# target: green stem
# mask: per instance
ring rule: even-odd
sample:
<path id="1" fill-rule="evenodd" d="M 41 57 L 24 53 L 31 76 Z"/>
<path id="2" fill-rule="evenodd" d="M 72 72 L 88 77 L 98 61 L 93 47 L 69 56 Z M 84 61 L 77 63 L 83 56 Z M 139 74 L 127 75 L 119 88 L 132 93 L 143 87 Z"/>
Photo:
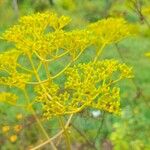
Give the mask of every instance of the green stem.
<path id="1" fill-rule="evenodd" d="M 49 137 L 43 126 L 41 122 L 37 116 L 35 111 L 32 106 L 30 106 L 30 100 L 28 95 L 26 91 L 27 90 L 23 90 L 23 92 L 26 98 L 27 102 L 30 107 L 31 113 L 32 113 L 38 124 L 41 129 L 41 130 L 47 139 L 49 139 Z M 57 150 L 57 149 L 51 140 L 50 143 L 53 149 L 56 150 Z"/>
<path id="2" fill-rule="evenodd" d="M 47 139 L 50 139 L 48 135 L 40 121 L 36 115 L 36 114 L 33 108 L 31 106 L 32 112 L 38 124 L 43 132 Z M 29 60 L 30 62 L 35 75 L 38 81 L 41 82 L 40 78 L 37 71 L 36 70 L 34 64 L 30 55 L 28 55 Z M 44 90 L 50 99 L 51 99 L 51 97 L 47 92 L 44 86 L 42 84 L 41 86 Z M 50 143 L 53 149 L 56 150 L 57 150 L 57 149 L 51 140 Z M 30 104 L 30 101 L 28 96 L 25 90 L 25 95 L 29 104 Z"/>
<path id="3" fill-rule="evenodd" d="M 51 138 L 48 140 L 33 148 L 30 150 L 35 150 L 39 149 L 47 144 L 51 141 L 52 141 L 57 138 L 63 134 L 64 130 L 62 130 L 60 131 Z M 66 129 L 69 127 L 71 120 L 73 116 L 73 114 L 71 114 L 65 126 L 65 130 Z"/>
<path id="4" fill-rule="evenodd" d="M 61 126 L 64 131 L 65 143 L 66 141 L 67 150 L 71 150 L 71 146 L 70 139 L 67 129 L 66 130 L 65 125 L 63 120 L 60 116 L 59 118 L 59 122 Z"/>
<path id="5" fill-rule="evenodd" d="M 16 65 L 21 69 L 30 73 L 34 73 L 32 71 L 26 68 L 19 64 Z"/>
<path id="6" fill-rule="evenodd" d="M 94 60 L 94 63 L 97 61 L 103 50 L 106 44 L 103 44 L 99 50 L 98 51 L 96 56 Z"/>
<path id="7" fill-rule="evenodd" d="M 61 126 L 64 131 L 65 140 L 66 142 L 67 150 L 71 150 L 71 147 L 70 140 L 66 127 L 65 129 L 65 125 L 62 118 L 60 116 L 59 118 L 59 122 Z M 48 79 L 51 80 L 50 74 L 49 73 L 48 66 L 47 62 L 44 62 L 44 64 L 47 76 Z M 66 68 L 67 68 L 71 65 L 70 64 L 65 67 L 65 69 L 63 69 L 63 70 L 61 73 L 60 71 L 60 75 L 62 72 L 65 72 L 63 71 L 67 69 Z M 56 76 L 58 75 L 59 76 L 59 72 Z"/>

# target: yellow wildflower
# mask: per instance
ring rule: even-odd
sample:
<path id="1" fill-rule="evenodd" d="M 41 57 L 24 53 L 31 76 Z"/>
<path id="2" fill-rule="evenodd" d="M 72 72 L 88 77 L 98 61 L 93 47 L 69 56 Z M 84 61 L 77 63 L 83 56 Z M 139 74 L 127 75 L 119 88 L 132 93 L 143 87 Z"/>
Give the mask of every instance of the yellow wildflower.
<path id="1" fill-rule="evenodd" d="M 24 89 L 26 85 L 26 83 L 30 80 L 31 76 L 32 75 L 19 73 L 18 72 L 14 72 L 7 77 L 0 77 L 0 84 L 2 85 L 6 85 L 10 87 L 17 87 L 21 89 Z"/>
<path id="2" fill-rule="evenodd" d="M 71 18 L 64 16 L 58 16 L 57 14 L 49 12 L 37 13 L 30 16 L 22 17 L 17 24 L 11 28 L 2 35 L 3 39 L 13 43 L 15 46 L 15 50 L 14 50 L 0 54 L 0 71 L 4 71 L 8 75 L 0 77 L 0 84 L 12 87 L 16 87 L 21 89 L 25 89 L 27 84 L 31 84 L 35 85 L 32 81 L 34 76 L 40 83 L 35 86 L 34 90 L 37 94 L 35 100 L 43 104 L 44 117 L 49 118 L 55 116 L 75 113 L 79 112 L 88 107 L 104 110 L 118 115 L 120 111 L 120 95 L 119 93 L 120 89 L 114 84 L 123 79 L 133 77 L 132 73 L 132 69 L 124 64 L 120 64 L 117 60 L 112 60 L 96 61 L 101 51 L 98 51 L 96 59 L 92 63 L 75 65 L 73 67 L 69 67 L 82 53 L 85 50 L 89 47 L 95 48 L 99 47 L 104 48 L 105 45 L 117 42 L 130 35 L 130 26 L 128 26 L 126 21 L 122 18 L 110 18 L 101 20 L 90 25 L 84 29 L 68 30 L 66 31 L 64 27 L 69 24 Z M 52 77 L 52 75 L 49 71 L 49 66 L 45 66 L 48 64 L 51 65 L 51 63 L 45 63 L 50 62 L 62 57 L 67 54 L 70 59 L 70 63 L 61 71 L 57 75 Z M 62 86 L 56 84 L 54 79 L 63 73 L 67 77 Z M 39 72 L 40 66 L 46 72 L 50 79 L 47 79 L 43 82 Z M 22 58 L 26 59 L 30 65 L 27 68 L 21 65 Z M 40 62 L 37 71 L 35 62 Z M 6 98 L 6 94 L 0 94 L 4 97 L 4 101 Z M 28 74 L 23 72 L 23 70 L 29 72 Z M 22 68 L 22 71 L 18 70 Z"/>
<path id="3" fill-rule="evenodd" d="M 147 7 L 143 7 L 142 10 L 142 14 L 145 16 L 150 17 L 150 6 L 145 6 Z"/>
<path id="4" fill-rule="evenodd" d="M 6 92 L 1 92 L 0 97 L 0 102 L 3 102 L 11 104 L 16 104 L 17 99 L 18 97 L 14 94 Z"/>
<path id="5" fill-rule="evenodd" d="M 88 107 L 97 108 L 95 109 L 100 109 L 116 114 L 120 114 L 120 89 L 114 85 L 116 84 L 114 83 L 118 82 L 123 79 L 132 77 L 132 69 L 124 64 L 120 64 L 118 61 L 114 60 L 103 60 L 105 61 L 100 61 L 95 63 L 93 62 L 86 64 L 82 64 L 76 65 L 73 67 L 68 68 L 66 72 L 65 73 L 67 78 L 64 89 L 61 89 L 58 85 L 53 82 L 47 83 L 46 87 L 47 87 L 48 94 L 43 91 L 39 88 L 36 88 L 37 94 L 37 100 L 43 103 L 44 117 L 48 118 L 59 115 L 63 115 L 68 114 L 75 113 L 79 112 Z M 119 75 L 115 77 L 114 75 L 118 74 Z M 50 94 L 51 98 L 47 95 Z"/>
<path id="6" fill-rule="evenodd" d="M 126 37 L 130 35 L 130 29 L 126 22 L 123 18 L 107 18 L 109 19 L 104 19 L 97 22 L 89 25 L 88 28 L 89 31 L 91 31 L 91 35 L 92 41 L 93 41 L 95 45 L 108 44 L 117 42 Z"/>
<path id="7" fill-rule="evenodd" d="M 9 139 L 12 143 L 16 142 L 17 138 L 17 135 L 11 135 Z"/>
<path id="8" fill-rule="evenodd" d="M 145 56 L 150 57 L 150 52 L 146 52 L 148 53 L 145 53 Z"/>
<path id="9" fill-rule="evenodd" d="M 14 129 L 15 132 L 19 132 L 22 128 L 22 126 L 20 125 L 16 125 L 15 124 Z"/>
<path id="10" fill-rule="evenodd" d="M 9 52 L 0 53 L 0 71 L 7 71 L 5 72 L 10 73 L 14 72 L 17 66 L 17 61 L 20 53 L 18 53 L 20 52 L 14 49 L 12 50 L 7 51 Z"/>
<path id="11" fill-rule="evenodd" d="M 9 131 L 10 129 L 10 127 L 8 126 L 3 126 L 2 128 L 2 132 L 5 133 Z"/>
<path id="12" fill-rule="evenodd" d="M 19 121 L 20 120 L 23 118 L 23 115 L 21 114 L 17 114 L 16 117 Z"/>

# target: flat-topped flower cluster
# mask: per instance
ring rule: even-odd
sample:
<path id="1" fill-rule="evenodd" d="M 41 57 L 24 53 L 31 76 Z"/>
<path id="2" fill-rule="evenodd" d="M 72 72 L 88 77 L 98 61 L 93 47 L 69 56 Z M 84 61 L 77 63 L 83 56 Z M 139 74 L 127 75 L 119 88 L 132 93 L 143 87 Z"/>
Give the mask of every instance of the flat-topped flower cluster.
<path id="1" fill-rule="evenodd" d="M 0 72 L 4 72 L 0 79 L 0 84 L 11 87 L 16 87 L 25 90 L 30 83 L 36 93 L 34 101 L 31 101 L 32 104 L 39 102 L 43 105 L 43 110 L 45 118 L 50 118 L 54 116 L 77 113 L 88 107 L 107 111 L 116 114 L 120 114 L 120 88 L 115 85 L 119 81 L 124 79 L 133 77 L 132 69 L 125 64 L 121 64 L 116 60 L 112 59 L 98 61 L 99 56 L 106 45 L 117 42 L 129 36 L 130 34 L 130 27 L 124 19 L 120 18 L 112 18 L 104 19 L 89 25 L 83 29 L 79 29 L 69 30 L 66 26 L 70 23 L 71 19 L 65 16 L 59 16 L 54 13 L 48 12 L 43 13 L 39 13 L 23 17 L 19 20 L 18 24 L 13 26 L 4 33 L 1 38 L 14 44 L 14 47 L 6 52 L 0 53 Z M 69 63 L 64 69 L 54 76 L 50 71 L 51 63 L 65 56 L 69 57 Z M 74 63 L 87 48 L 89 47 L 96 51 L 94 60 L 92 60 L 88 63 L 81 63 L 74 65 Z M 60 77 L 63 74 L 66 78 L 63 85 L 55 84 L 55 79 Z M 41 71 L 46 73 L 46 78 L 41 80 L 40 73 Z M 8 93 L 3 92 L 0 96 L 8 97 Z M 21 63 L 21 61 L 24 57 L 27 63 Z"/>

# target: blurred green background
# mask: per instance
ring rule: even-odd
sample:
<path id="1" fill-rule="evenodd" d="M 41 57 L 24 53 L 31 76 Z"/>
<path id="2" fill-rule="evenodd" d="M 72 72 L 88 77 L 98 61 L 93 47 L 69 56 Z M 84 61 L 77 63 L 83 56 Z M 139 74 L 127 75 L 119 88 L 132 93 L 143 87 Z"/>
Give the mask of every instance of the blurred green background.
<path id="1" fill-rule="evenodd" d="M 17 0 L 0 0 L 0 34 L 1 34 L 12 25 L 16 23 L 18 18 L 24 15 L 27 15 L 38 12 L 50 11 L 54 11 L 61 15 L 67 15 L 71 17 L 72 21 L 69 28 L 81 28 L 92 22 L 109 17 L 123 17 L 130 23 L 134 24 L 138 31 L 138 35 L 125 39 L 117 44 L 117 48 L 115 44 L 106 47 L 102 54 L 101 59 L 111 58 L 115 58 L 133 67 L 135 78 L 132 80 L 128 80 L 121 83 L 121 98 L 122 116 L 115 116 L 102 111 L 98 112 L 95 110 L 85 110 L 82 114 L 78 114 L 73 120 L 71 130 L 72 150 L 90 150 L 94 149 L 103 150 L 150 150 L 150 108 L 149 110 L 150 102 L 150 59 L 145 56 L 146 52 L 150 51 L 150 29 L 144 21 L 140 17 L 135 8 L 136 8 L 134 1 L 130 0 Z M 29 149 L 29 146 L 37 143 L 37 140 L 40 144 L 40 139 L 43 139 L 42 135 L 37 129 L 36 124 L 32 123 L 34 119 L 25 111 L 12 106 L 4 104 L 0 104 L 0 149 L 5 150 L 14 150 Z M 10 142 L 7 137 L 14 133 L 12 129 L 8 135 L 7 135 L 2 132 L 2 128 L 7 125 L 11 128 L 18 124 L 23 124 L 25 128 L 21 132 L 18 136 L 18 140 L 15 142 Z M 58 130 L 58 125 L 55 119 L 48 121 L 44 124 L 48 132 L 52 134 Z M 94 55 L 93 51 L 89 49 L 80 58 L 79 62 L 88 62 Z M 150 7 L 150 2 L 147 0 L 135 1 L 142 7 Z M 0 51 L 6 50 L 11 46 L 4 41 L 0 41 Z M 64 58 L 52 67 L 52 71 L 63 67 Z M 19 113 L 23 114 L 23 120 L 17 120 L 16 117 Z M 10 90 L 6 87 L 0 87 L 0 92 Z M 63 140 L 59 146 L 59 149 L 65 149 Z M 45 146 L 43 150 L 49 150 L 49 146 Z M 99 115 L 95 117 L 93 111 Z M 20 99 L 24 99 L 23 98 L 20 94 Z M 15 92 L 20 92 L 14 89 Z"/>

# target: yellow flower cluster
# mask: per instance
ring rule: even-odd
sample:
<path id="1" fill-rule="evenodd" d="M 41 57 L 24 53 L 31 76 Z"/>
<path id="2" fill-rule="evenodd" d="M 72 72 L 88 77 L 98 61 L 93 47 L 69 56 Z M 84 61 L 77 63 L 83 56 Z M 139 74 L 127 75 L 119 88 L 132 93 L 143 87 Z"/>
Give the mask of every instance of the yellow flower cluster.
<path id="1" fill-rule="evenodd" d="M 32 54 L 34 52 L 38 53 L 38 55 L 44 58 L 51 57 L 56 57 L 56 56 L 62 49 L 65 51 L 69 51 L 72 57 L 73 56 L 78 52 L 76 51 L 82 51 L 87 47 L 94 44 L 95 45 L 99 46 L 102 44 L 106 44 L 119 41 L 129 35 L 129 27 L 125 21 L 124 19 L 117 19 L 111 18 L 102 20 L 97 22 L 90 25 L 86 28 L 82 30 L 75 30 L 67 32 L 63 28 L 69 23 L 71 19 L 68 17 L 63 16 L 59 17 L 56 14 L 47 12 L 45 13 L 38 13 L 31 16 L 26 16 L 21 18 L 18 24 L 11 28 L 3 34 L 3 39 L 15 43 L 17 49 L 24 53 Z"/>
<path id="2" fill-rule="evenodd" d="M 9 141 L 13 143 L 17 141 L 17 137 L 18 138 L 16 134 L 13 134 L 9 136 L 9 132 L 11 132 L 12 128 L 11 130 L 11 126 L 7 125 L 3 126 L 1 130 L 2 130 L 2 132 L 9 140 Z M 14 130 L 16 133 L 21 132 L 19 131 L 23 128 L 22 127 L 21 125 L 16 125 L 14 128 Z"/>
<path id="3" fill-rule="evenodd" d="M 3 102 L 11 104 L 15 104 L 18 98 L 15 94 L 10 93 L 6 92 L 1 92 L 0 95 L 0 102 Z"/>
<path id="4" fill-rule="evenodd" d="M 6 85 L 10 87 L 15 86 L 13 87 L 17 87 L 23 89 L 25 87 L 26 83 L 30 78 L 31 76 L 28 74 L 21 73 L 17 71 L 17 67 L 19 66 L 18 60 L 20 55 L 20 52 L 14 49 L 12 50 L 10 50 L 7 52 L 0 53 L 0 72 L 3 72 L 3 75 L 0 76 L 0 84 L 2 85 Z"/>
<path id="5" fill-rule="evenodd" d="M 19 55 L 19 52 L 16 50 L 9 50 L 9 51 L 4 53 L 0 53 L 0 71 L 4 71 L 8 73 L 12 73 L 16 71 L 17 64 L 17 60 Z"/>
<path id="6" fill-rule="evenodd" d="M 67 41 L 65 43 L 65 47 L 68 51 L 69 50 L 70 55 L 74 58 L 73 59 L 80 53 L 92 44 L 90 39 L 89 36 L 90 32 L 87 30 L 73 30 L 75 31 L 68 32 L 66 35 Z"/>
<path id="7" fill-rule="evenodd" d="M 15 50 L 11 50 L 7 52 L 5 52 L 0 54 L 0 72 L 3 72 L 3 76 L 0 76 L 0 84 L 9 86 L 10 87 L 15 86 L 13 87 L 17 87 L 23 89 L 25 87 L 25 83 L 30 79 L 30 75 L 28 74 L 19 73 L 17 70 L 17 68 L 19 64 L 17 63 L 19 55 L 20 55 L 19 51 Z"/>
<path id="8" fill-rule="evenodd" d="M 116 114 L 120 114 L 120 98 L 119 91 L 120 89 L 114 86 L 115 83 L 123 79 L 128 78 L 133 78 L 132 69 L 128 67 L 124 64 L 119 64 L 119 62 L 115 60 L 105 60 L 103 61 L 99 61 L 95 63 L 93 62 L 86 64 L 82 64 L 76 65 L 73 67 L 68 68 L 65 73 L 67 78 L 66 82 L 65 83 L 64 89 L 62 89 L 57 85 L 53 83 L 46 83 L 49 85 L 47 85 L 49 92 L 48 92 L 51 97 L 51 98 L 43 91 L 39 88 L 37 88 L 37 94 L 38 92 L 37 100 L 43 103 L 44 116 L 48 118 L 52 117 L 53 116 L 69 114 L 78 112 L 82 111 L 85 107 L 90 107 L 98 109 L 102 109 L 109 112 Z"/>
<path id="9" fill-rule="evenodd" d="M 55 49 L 58 40 L 64 39 L 63 31 L 62 33 L 62 28 L 66 26 L 70 21 L 70 18 L 68 17 L 63 16 L 59 17 L 56 14 L 47 12 L 45 13 L 39 13 L 29 16 L 22 17 L 19 21 L 19 23 L 11 28 L 3 34 L 3 39 L 7 40 L 8 41 L 13 42 L 16 44 L 16 48 L 25 53 L 30 53 L 37 48 L 37 52 L 39 50 L 43 51 L 43 48 L 47 50 L 47 52 L 49 48 L 52 49 L 54 43 Z M 49 32 L 52 30 L 54 32 Z M 37 47 L 38 44 L 38 49 Z"/>
<path id="10" fill-rule="evenodd" d="M 27 81 L 29 81 L 29 80 L 31 76 L 27 74 L 17 73 L 19 72 L 15 72 L 13 73 L 7 77 L 0 77 L 0 83 L 1 85 L 5 85 L 11 87 L 16 87 L 22 89 L 24 89 L 26 85 Z"/>
<path id="11" fill-rule="evenodd" d="M 126 37 L 130 35 L 130 28 L 126 21 L 122 18 L 107 18 L 109 19 L 104 19 L 97 22 L 89 25 L 88 28 L 89 31 L 91 31 L 91 35 L 96 46 L 99 45 L 103 45 L 104 43 L 104 45 L 117 42 Z"/>
<path id="12" fill-rule="evenodd" d="M 23 126 L 19 124 L 15 124 L 17 125 L 5 125 L 1 127 L 1 131 L 3 132 L 0 132 L 4 135 L 2 135 L 5 139 L 6 141 L 6 139 L 13 143 L 17 141 L 19 133 L 20 133 L 23 128 Z"/>
<path id="13" fill-rule="evenodd" d="M 46 12 L 44 13 L 39 13 L 28 16 L 22 17 L 16 25 L 11 28 L 2 35 L 2 39 L 6 40 L 15 44 L 15 49 L 4 53 L 0 54 L 0 73 L 4 71 L 4 76 L 0 76 L 0 84 L 6 85 L 10 87 L 17 87 L 24 90 L 27 84 L 37 84 L 34 88 L 37 94 L 35 99 L 43 104 L 44 116 L 48 118 L 59 115 L 62 115 L 80 112 L 87 107 L 102 109 L 112 113 L 117 114 L 120 112 L 120 102 L 119 89 L 113 85 L 121 79 L 132 77 L 132 69 L 124 64 L 119 64 L 119 62 L 112 60 L 97 61 L 98 55 L 94 61 L 87 64 L 81 64 L 71 67 L 69 67 L 80 55 L 87 47 L 95 45 L 91 48 L 104 48 L 105 45 L 117 42 L 122 39 L 130 35 L 130 26 L 128 26 L 125 20 L 121 18 L 118 19 L 112 18 L 105 19 L 92 24 L 83 29 L 69 30 L 65 31 L 64 27 L 69 24 L 71 19 L 69 17 L 63 16 L 58 17 L 55 13 Z M 71 58 L 68 66 L 62 71 L 57 74 L 65 73 L 67 79 L 63 86 L 58 85 L 52 80 L 59 76 L 52 77 L 52 75 L 49 71 L 50 62 L 62 57 L 67 54 Z M 46 72 L 48 79 L 40 80 L 39 69 L 41 67 L 42 72 Z M 24 56 L 30 65 L 25 67 L 18 61 Z M 18 68 L 20 68 L 29 73 L 29 74 L 18 71 Z M 37 69 L 37 62 L 40 62 Z M 36 83 L 32 79 L 37 80 Z"/>
<path id="14" fill-rule="evenodd" d="M 5 133 L 9 131 L 10 129 L 11 128 L 7 125 L 2 127 L 2 132 Z"/>

